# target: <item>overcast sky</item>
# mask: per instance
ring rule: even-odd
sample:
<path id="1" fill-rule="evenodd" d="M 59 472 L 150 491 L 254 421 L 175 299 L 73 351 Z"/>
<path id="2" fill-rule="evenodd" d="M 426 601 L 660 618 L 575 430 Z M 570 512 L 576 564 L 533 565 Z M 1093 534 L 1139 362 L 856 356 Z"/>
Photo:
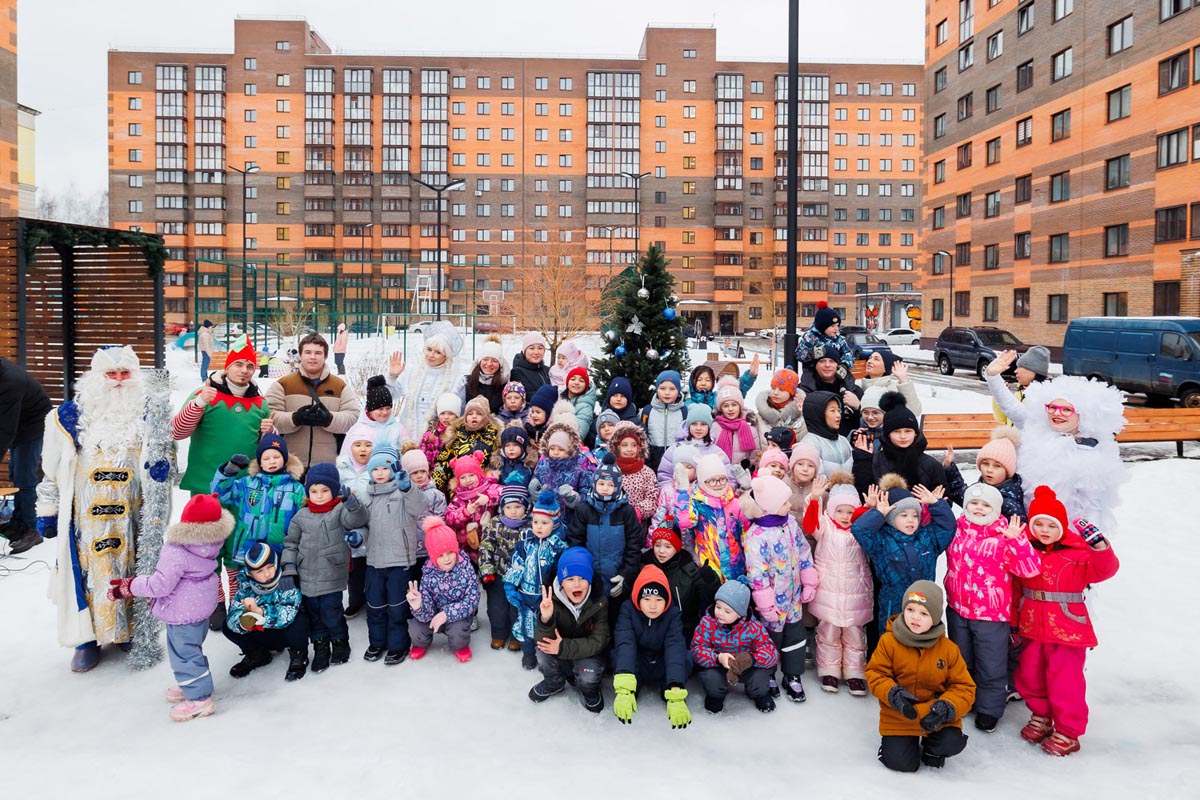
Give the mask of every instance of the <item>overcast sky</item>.
<path id="1" fill-rule="evenodd" d="M 703 24 L 717 27 L 718 58 L 787 59 L 787 2 L 783 0 L 606 0 L 597 4 L 572 0 L 401 0 L 200 0 L 19 0 L 19 101 L 43 112 L 37 121 L 37 176 L 39 185 L 59 194 L 73 186 L 89 194 L 107 185 L 107 49 L 231 51 L 235 16 L 301 16 L 339 51 L 514 53 L 636 56 L 646 24 Z M 924 0 L 801 0 L 801 59 L 922 60 Z"/>

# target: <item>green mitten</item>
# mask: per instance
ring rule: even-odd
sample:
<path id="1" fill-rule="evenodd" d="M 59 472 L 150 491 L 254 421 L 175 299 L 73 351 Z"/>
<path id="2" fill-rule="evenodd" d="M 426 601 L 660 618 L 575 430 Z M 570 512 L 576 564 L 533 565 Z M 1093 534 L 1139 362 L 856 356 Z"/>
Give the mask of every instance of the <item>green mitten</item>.
<path id="1" fill-rule="evenodd" d="M 672 729 L 684 729 L 691 723 L 691 715 L 686 702 L 688 694 L 687 690 L 682 688 L 670 688 L 663 694 L 667 704 L 667 713 Z"/>
<path id="2" fill-rule="evenodd" d="M 616 694 L 613 706 L 614 713 L 623 724 L 628 724 L 632 722 L 633 716 L 637 711 L 637 704 L 635 694 L 637 686 L 636 676 L 628 673 L 623 673 L 614 676 L 614 689 Z"/>

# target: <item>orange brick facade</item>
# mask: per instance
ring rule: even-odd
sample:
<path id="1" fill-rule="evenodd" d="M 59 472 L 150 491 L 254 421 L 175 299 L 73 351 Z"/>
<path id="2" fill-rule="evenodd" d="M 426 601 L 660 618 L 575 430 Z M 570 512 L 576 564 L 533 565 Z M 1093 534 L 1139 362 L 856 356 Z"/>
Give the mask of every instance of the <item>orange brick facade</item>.
<path id="1" fill-rule="evenodd" d="M 0 216 L 16 216 L 18 212 L 18 133 L 17 48 L 17 0 L 0 0 Z"/>

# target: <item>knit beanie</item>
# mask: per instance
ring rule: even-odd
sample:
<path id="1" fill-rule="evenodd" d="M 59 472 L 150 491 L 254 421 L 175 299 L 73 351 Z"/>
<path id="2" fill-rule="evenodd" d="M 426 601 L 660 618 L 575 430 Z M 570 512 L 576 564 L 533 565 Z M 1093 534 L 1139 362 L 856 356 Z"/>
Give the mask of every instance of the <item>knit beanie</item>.
<path id="1" fill-rule="evenodd" d="M 887 435 L 896 430 L 908 428 L 919 433 L 921 429 L 917 418 L 908 407 L 906 398 L 899 392 L 891 391 L 885 393 L 880 402 L 880 407 L 884 412 L 884 419 L 882 425 L 883 434 Z"/>
<path id="2" fill-rule="evenodd" d="M 523 401 L 526 399 L 526 390 L 523 384 L 517 381 L 510 381 L 504 385 L 501 396 L 505 398 L 510 394 L 514 393 L 520 395 Z"/>
<path id="3" fill-rule="evenodd" d="M 708 453 L 697 457 L 696 462 L 697 481 L 701 484 L 713 477 L 720 476 L 726 476 L 726 469 L 721 457 L 714 453 Z"/>
<path id="4" fill-rule="evenodd" d="M 681 377 L 678 371 L 674 370 L 662 370 L 655 379 L 655 389 L 664 382 L 669 382 L 675 386 L 677 392 L 681 392 Z"/>
<path id="5" fill-rule="evenodd" d="M 447 392 L 440 395 L 437 399 L 435 405 L 436 413 L 439 415 L 445 412 L 452 412 L 457 416 L 462 416 L 463 405 L 461 397 L 457 393 Z"/>
<path id="6" fill-rule="evenodd" d="M 484 477 L 481 469 L 482 459 L 482 454 L 477 451 L 457 457 L 451 461 L 451 466 L 455 478 L 460 479 L 465 475 L 474 473 L 481 483 Z"/>
<path id="7" fill-rule="evenodd" d="M 693 403 L 688 408 L 686 420 L 687 426 L 699 422 L 711 426 L 713 422 L 713 416 L 711 408 L 706 403 Z"/>
<path id="8" fill-rule="evenodd" d="M 735 580 L 727 580 L 716 592 L 714 600 L 722 602 L 731 608 L 740 618 L 746 615 L 751 597 L 750 589 L 744 584 Z"/>
<path id="9" fill-rule="evenodd" d="M 556 571 L 557 577 L 560 584 L 570 577 L 582 578 L 590 583 L 594 576 L 593 558 L 587 547 L 575 546 L 566 549 L 559 558 Z"/>
<path id="10" fill-rule="evenodd" d="M 554 519 L 558 519 L 561 514 L 561 506 L 557 494 L 551 489 L 543 489 L 538 496 L 532 510 L 532 514 L 537 515 L 542 515 Z"/>
<path id="11" fill-rule="evenodd" d="M 491 358 L 501 363 L 503 369 L 504 361 L 503 350 L 501 341 L 490 336 L 478 347 L 477 351 L 478 361 L 487 358 Z"/>
<path id="12" fill-rule="evenodd" d="M 774 426 L 763 436 L 767 441 L 774 444 L 784 453 L 785 462 L 796 442 L 795 430 L 787 426 Z"/>
<path id="13" fill-rule="evenodd" d="M 792 396 L 796 394 L 800 378 L 797 372 L 789 368 L 784 368 L 776 372 L 771 380 L 770 385 L 772 389 L 779 389 Z"/>
<path id="14" fill-rule="evenodd" d="M 341 495 L 341 487 L 338 470 L 335 465 L 328 463 L 318 463 L 310 466 L 306 477 L 305 486 L 308 492 L 314 485 L 325 485 L 335 497 Z"/>
<path id="15" fill-rule="evenodd" d="M 679 535 L 674 529 L 663 526 L 653 528 L 650 535 L 651 539 L 651 546 L 658 541 L 663 540 L 668 541 L 677 552 L 683 549 L 681 540 Z"/>
<path id="16" fill-rule="evenodd" d="M 549 344 L 545 337 L 539 331 L 529 331 L 523 337 L 521 345 L 521 352 L 523 355 L 529 347 L 536 345 L 540 345 L 544 348 L 549 349 Z"/>
<path id="17" fill-rule="evenodd" d="M 465 405 L 463 415 L 465 418 L 472 410 L 482 414 L 486 421 L 492 415 L 488 399 L 482 395 L 477 395 L 469 400 Z"/>
<path id="18" fill-rule="evenodd" d="M 617 490 L 621 488 L 623 476 L 619 468 L 616 463 L 616 457 L 612 452 L 608 452 L 604 456 L 603 460 L 596 468 L 594 475 L 594 481 L 605 479 L 609 480 L 613 482 Z"/>
<path id="19" fill-rule="evenodd" d="M 977 453 L 976 463 L 977 467 L 985 459 L 990 459 L 1002 465 L 1010 478 L 1016 473 L 1017 451 L 1017 446 L 1020 442 L 1020 433 L 1016 428 L 1009 426 L 1000 426 L 992 430 L 990 441 L 983 446 Z"/>
<path id="20" fill-rule="evenodd" d="M 1044 346 L 1037 345 L 1030 348 L 1017 359 L 1016 366 L 1030 370 L 1043 379 L 1048 377 L 1050 364 L 1050 351 Z"/>
<path id="21" fill-rule="evenodd" d="M 197 494 L 187 501 L 183 509 L 180 521 L 168 527 L 165 534 L 166 541 L 182 544 L 215 544 L 225 541 L 234 528 L 235 521 L 232 515 L 222 507 L 217 497 L 211 494 Z"/>
<path id="22" fill-rule="evenodd" d="M 941 623 L 943 615 L 944 597 L 942 589 L 933 581 L 919 580 L 909 586 L 904 595 L 903 605 L 916 604 L 926 608 L 932 619 L 932 625 L 936 626 Z"/>
<path id="23" fill-rule="evenodd" d="M 569 434 L 565 430 L 559 429 L 555 429 L 546 439 L 547 453 L 550 446 L 555 446 L 560 447 L 570 453 L 572 441 Z"/>
<path id="24" fill-rule="evenodd" d="M 506 483 L 501 486 L 499 501 L 499 508 L 502 510 L 507 503 L 514 502 L 519 503 L 527 512 L 530 505 L 530 497 L 528 489 L 523 485 L 519 483 Z"/>
<path id="25" fill-rule="evenodd" d="M 769 515 L 779 515 L 785 513 L 784 508 L 791 498 L 791 489 L 784 481 L 773 476 L 760 473 L 751 483 L 754 499 L 762 510 Z"/>
<path id="26" fill-rule="evenodd" d="M 285 439 L 281 435 L 274 433 L 268 433 L 261 438 L 256 449 L 256 459 L 261 460 L 262 455 L 268 450 L 277 450 L 283 458 L 285 462 L 289 459 L 289 453 Z"/>
<path id="27" fill-rule="evenodd" d="M 920 503 L 908 490 L 901 485 L 893 485 L 893 488 L 887 489 L 887 500 L 891 507 L 886 516 L 886 523 L 894 527 L 899 514 L 905 511 L 912 510 L 920 513 Z M 887 475 L 881 481 L 881 485 L 886 485 Z"/>
<path id="28" fill-rule="evenodd" d="M 573 377 L 580 377 L 584 380 L 585 392 L 589 389 L 591 384 L 590 377 L 587 368 L 581 366 L 570 369 L 566 376 L 566 383 L 569 383 Z"/>
<path id="29" fill-rule="evenodd" d="M 882 409 L 880 404 L 883 396 L 889 390 L 882 386 L 875 385 L 866 388 L 860 401 L 860 409 Z"/>
<path id="30" fill-rule="evenodd" d="M 529 400 L 528 405 L 531 407 L 536 407 L 543 410 L 548 418 L 551 413 L 555 404 L 558 399 L 558 392 L 556 387 L 551 384 L 545 384 L 537 389 Z"/>
<path id="31" fill-rule="evenodd" d="M 459 548 L 456 535 L 453 529 L 447 526 L 444 520 L 439 516 L 431 515 L 422 522 L 422 527 L 425 532 L 425 545 L 430 560 L 435 561 L 447 552 L 457 552 Z"/>
<path id="32" fill-rule="evenodd" d="M 718 410 L 725 402 L 732 401 L 737 403 L 739 408 L 739 415 L 744 408 L 744 399 L 740 390 L 737 379 L 730 376 L 726 376 L 721 378 L 718 384 L 716 396 L 716 406 Z"/>
<path id="33" fill-rule="evenodd" d="M 282 571 L 279 567 L 281 558 L 279 552 L 264 541 L 255 541 L 249 547 L 245 554 L 243 562 L 247 573 L 251 571 L 260 569 L 269 564 L 276 568 L 273 578 L 264 583 L 260 583 L 248 575 L 251 583 L 266 592 L 272 591 L 279 583 L 282 577 Z"/>
<path id="34" fill-rule="evenodd" d="M 774 448 L 769 448 L 762 453 L 759 463 L 759 474 L 767 474 L 765 471 L 768 466 L 773 463 L 778 464 L 783 467 L 785 474 L 788 469 L 788 458 L 781 449 Z"/>
<path id="35" fill-rule="evenodd" d="M 675 465 L 682 464 L 687 464 L 695 467 L 698 455 L 698 451 L 693 445 L 682 443 L 677 443 L 673 451 L 673 462 Z"/>
<path id="36" fill-rule="evenodd" d="M 393 405 L 393 399 L 390 391 L 386 384 L 386 380 L 382 374 L 368 378 L 367 382 L 365 407 L 367 414 L 375 410 Z"/>
<path id="37" fill-rule="evenodd" d="M 636 583 L 638 588 L 636 603 L 640 603 L 644 598 L 659 598 L 669 603 L 670 593 L 666 584 L 666 579 L 661 569 L 653 565 L 646 565 L 642 569 L 639 579 Z M 643 574 L 647 573 L 647 571 L 651 571 L 645 580 L 641 580 Z"/>
<path id="38" fill-rule="evenodd" d="M 852 475 L 847 483 L 835 483 L 831 481 L 826 502 L 826 508 L 831 512 L 842 506 L 848 505 L 856 509 L 862 505 L 860 496 L 853 482 Z"/>
<path id="39" fill-rule="evenodd" d="M 606 423 L 615 425 L 620 421 L 620 417 L 615 411 L 606 408 L 597 415 L 595 423 L 595 429 L 597 433 L 601 424 Z"/>
<path id="40" fill-rule="evenodd" d="M 820 454 L 814 446 L 804 442 L 802 442 L 794 446 L 792 453 L 789 459 L 788 467 L 789 475 L 799 461 L 807 461 L 811 463 L 819 469 L 821 461 Z"/>
<path id="41" fill-rule="evenodd" d="M 832 325 L 840 322 L 840 316 L 833 309 L 829 308 L 825 301 L 818 301 L 817 305 L 817 309 L 812 326 L 814 330 L 823 333 Z"/>
<path id="42" fill-rule="evenodd" d="M 622 376 L 612 378 L 605 397 L 606 403 L 614 394 L 619 394 L 625 397 L 632 405 L 633 399 L 633 395 L 629 379 Z"/>
<path id="43" fill-rule="evenodd" d="M 387 442 L 377 442 L 374 446 L 370 457 L 367 464 L 368 471 L 381 467 L 385 467 L 395 472 L 396 467 L 400 460 L 400 456 L 394 446 Z"/>
<path id="44" fill-rule="evenodd" d="M 528 434 L 524 427 L 518 423 L 506 427 L 501 431 L 500 444 L 502 450 L 505 445 L 511 443 L 519 444 L 523 452 L 527 449 L 529 439 Z"/>
<path id="45" fill-rule="evenodd" d="M 1046 517 L 1055 521 L 1060 525 L 1061 531 L 1065 534 L 1068 529 L 1069 518 L 1064 505 L 1058 498 L 1054 491 L 1048 486 L 1040 485 L 1035 488 L 1034 495 L 1028 507 L 1028 514 L 1030 525 L 1039 517 Z"/>
<path id="46" fill-rule="evenodd" d="M 401 455 L 400 462 L 401 468 L 410 474 L 421 471 L 428 471 L 430 468 L 427 457 L 421 448 L 415 447 L 405 452 Z"/>
<path id="47" fill-rule="evenodd" d="M 985 526 L 992 524 L 999 518 L 1002 510 L 1003 498 L 998 489 L 986 483 L 980 482 L 968 487 L 965 492 L 962 504 L 966 518 L 972 523 Z M 972 500 L 983 500 L 991 509 L 987 514 L 979 515 L 973 514 L 966 506 Z"/>

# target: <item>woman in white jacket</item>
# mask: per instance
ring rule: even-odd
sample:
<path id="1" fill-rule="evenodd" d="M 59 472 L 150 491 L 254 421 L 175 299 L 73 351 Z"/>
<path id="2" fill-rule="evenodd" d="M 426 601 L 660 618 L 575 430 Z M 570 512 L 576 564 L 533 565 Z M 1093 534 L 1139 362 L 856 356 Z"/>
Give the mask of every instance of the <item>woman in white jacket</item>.
<path id="1" fill-rule="evenodd" d="M 447 392 L 461 395 L 466 376 L 455 367 L 455 360 L 463 348 L 463 338 L 450 322 L 438 321 L 427 327 L 424 336 L 423 357 L 410 370 L 399 353 L 394 353 L 390 359 L 387 385 L 394 395 L 403 398 L 403 405 L 399 413 L 399 419 L 405 430 L 415 435 L 426 428 L 438 397 Z"/>

